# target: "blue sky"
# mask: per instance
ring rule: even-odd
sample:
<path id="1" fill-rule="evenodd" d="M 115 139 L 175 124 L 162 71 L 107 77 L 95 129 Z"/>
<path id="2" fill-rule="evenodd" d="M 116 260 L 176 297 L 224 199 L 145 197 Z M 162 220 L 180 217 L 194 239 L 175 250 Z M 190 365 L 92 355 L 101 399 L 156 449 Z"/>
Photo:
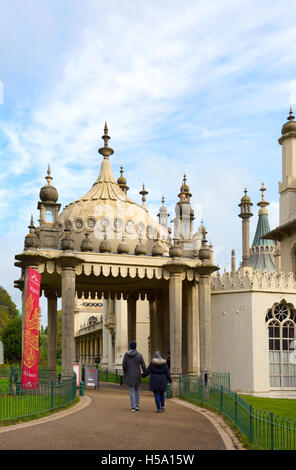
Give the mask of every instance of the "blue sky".
<path id="1" fill-rule="evenodd" d="M 119 176 L 119 167 L 123 163 L 131 197 L 139 201 L 142 182 L 148 189 L 147 206 L 156 215 L 164 193 L 169 211 L 173 213 L 184 170 L 187 174 L 196 215 L 195 229 L 202 218 L 215 251 L 215 261 L 222 269 L 229 268 L 231 248 L 236 248 L 238 261 L 241 256 L 241 224 L 238 205 L 246 185 L 254 205 L 254 216 L 251 220 L 251 239 L 254 235 L 262 179 L 267 187 L 266 199 L 270 202 L 270 224 L 274 227 L 278 222 L 278 182 L 281 178 L 281 148 L 277 141 L 291 105 L 296 103 L 296 36 L 294 2 L 287 0 L 284 7 L 277 1 L 229 1 L 121 0 L 25 0 L 0 1 L 0 79 L 3 89 L 3 102 L 0 106 L 0 220 L 1 253 L 0 282 L 20 307 L 20 292 L 13 289 L 13 280 L 19 278 L 19 270 L 13 267 L 15 253 L 21 252 L 31 212 L 38 221 L 37 202 L 49 162 L 62 206 L 84 194 L 92 185 L 98 174 L 101 158 L 98 154 L 104 123 L 107 119 L 114 154 L 111 158 L 114 174 Z"/>

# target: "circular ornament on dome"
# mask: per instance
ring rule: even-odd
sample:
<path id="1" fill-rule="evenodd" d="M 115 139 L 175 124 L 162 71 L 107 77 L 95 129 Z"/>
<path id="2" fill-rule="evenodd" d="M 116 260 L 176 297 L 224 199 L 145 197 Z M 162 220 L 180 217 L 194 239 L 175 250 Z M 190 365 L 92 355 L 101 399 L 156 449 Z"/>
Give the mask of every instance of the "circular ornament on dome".
<path id="1" fill-rule="evenodd" d="M 154 239 L 155 237 L 155 230 L 153 226 L 154 225 L 149 225 L 147 228 L 147 235 L 149 239 Z"/>
<path id="2" fill-rule="evenodd" d="M 81 231 L 83 228 L 84 222 L 82 218 L 77 218 L 74 223 L 74 229 L 77 231 Z"/>
<path id="3" fill-rule="evenodd" d="M 137 229 L 138 234 L 141 235 L 142 235 L 145 230 L 145 224 L 143 222 L 139 222 Z"/>
<path id="4" fill-rule="evenodd" d="M 101 231 L 103 231 L 109 227 L 110 223 L 109 224 L 109 219 L 106 217 L 101 217 L 99 220 L 98 225 L 98 229 Z"/>
<path id="5" fill-rule="evenodd" d="M 116 217 L 114 220 L 113 225 L 113 230 L 117 232 L 122 230 L 123 226 L 123 222 L 121 218 Z"/>
<path id="6" fill-rule="evenodd" d="M 93 230 L 95 227 L 96 223 L 96 219 L 93 217 L 89 217 L 86 221 L 86 225 L 89 230 Z"/>
<path id="7" fill-rule="evenodd" d="M 64 228 L 66 228 L 71 231 L 73 230 L 73 224 L 71 220 L 69 219 L 67 219 L 64 223 Z"/>
<path id="8" fill-rule="evenodd" d="M 126 232 L 130 234 L 134 233 L 135 231 L 135 224 L 132 220 L 128 220 L 126 223 Z"/>

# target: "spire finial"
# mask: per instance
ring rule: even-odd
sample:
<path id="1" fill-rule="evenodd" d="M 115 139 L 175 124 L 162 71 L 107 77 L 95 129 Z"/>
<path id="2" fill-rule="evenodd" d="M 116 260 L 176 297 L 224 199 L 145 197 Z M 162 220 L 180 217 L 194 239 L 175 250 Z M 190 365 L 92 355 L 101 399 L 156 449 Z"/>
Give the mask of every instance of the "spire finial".
<path id="1" fill-rule="evenodd" d="M 262 208 L 259 211 L 259 215 L 264 214 L 268 214 L 268 213 L 267 209 L 263 209 L 270 204 L 266 201 L 264 197 L 264 193 L 266 190 L 264 183 L 263 181 L 260 189 L 261 193 L 261 200 L 257 205 Z"/>
<path id="2" fill-rule="evenodd" d="M 143 185 L 142 190 L 138 193 L 142 195 L 142 200 L 143 204 L 141 204 L 145 207 L 146 206 L 145 201 L 146 203 L 146 196 L 148 193 L 149 192 L 145 189 L 144 182 Z"/>
<path id="3" fill-rule="evenodd" d="M 290 105 L 289 117 L 288 115 L 287 120 L 288 120 L 290 121 L 295 119 L 295 118 L 294 114 L 293 116 L 292 105 Z"/>
<path id="4" fill-rule="evenodd" d="M 108 134 L 108 131 L 107 122 L 105 122 L 104 130 L 104 134 L 102 137 L 102 138 L 104 142 L 104 147 L 99 149 L 98 152 L 104 156 L 104 159 L 108 159 L 110 155 L 111 155 L 115 152 L 114 151 L 113 149 L 108 147 L 108 142 L 110 138 Z"/>
<path id="5" fill-rule="evenodd" d="M 48 163 L 47 176 L 45 178 L 47 181 L 48 186 L 51 182 L 53 178 L 51 177 L 51 173 L 50 166 Z"/>
<path id="6" fill-rule="evenodd" d="M 165 198 L 163 194 L 162 196 L 162 205 L 166 204 L 165 203 Z"/>

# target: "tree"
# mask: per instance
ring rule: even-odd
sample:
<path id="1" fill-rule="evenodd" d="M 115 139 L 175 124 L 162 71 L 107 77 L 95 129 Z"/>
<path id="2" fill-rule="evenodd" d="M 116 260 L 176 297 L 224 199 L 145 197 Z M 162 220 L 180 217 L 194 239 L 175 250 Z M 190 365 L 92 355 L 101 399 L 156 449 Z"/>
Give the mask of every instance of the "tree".
<path id="1" fill-rule="evenodd" d="M 0 340 L 2 337 L 3 331 L 5 327 L 11 319 L 17 317 L 18 313 L 16 306 L 8 293 L 4 288 L 0 286 Z"/>
<path id="2" fill-rule="evenodd" d="M 10 320 L 3 329 L 2 338 L 4 349 L 4 353 L 5 361 L 11 363 L 16 363 L 20 361 L 22 356 L 22 320 L 20 316 L 10 319 Z"/>

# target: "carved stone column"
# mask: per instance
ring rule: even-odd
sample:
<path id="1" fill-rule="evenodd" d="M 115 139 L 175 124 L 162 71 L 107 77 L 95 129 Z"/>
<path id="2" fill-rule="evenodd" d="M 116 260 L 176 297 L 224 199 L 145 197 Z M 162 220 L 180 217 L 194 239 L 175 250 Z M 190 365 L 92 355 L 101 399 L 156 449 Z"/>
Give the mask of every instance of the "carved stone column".
<path id="1" fill-rule="evenodd" d="M 131 341 L 136 340 L 136 331 L 137 311 L 137 298 L 134 296 L 130 295 L 128 298 L 127 303 L 127 313 L 128 317 L 127 321 L 128 327 L 128 348 Z"/>
<path id="2" fill-rule="evenodd" d="M 109 309 L 109 300 L 108 298 L 104 298 L 103 303 L 103 323 L 102 344 L 102 353 L 101 364 L 103 367 L 107 367 L 108 363 L 108 344 L 109 332 L 105 325 L 106 322 L 108 317 Z"/>
<path id="3" fill-rule="evenodd" d="M 55 292 L 48 292 L 46 296 L 47 296 L 48 325 L 48 370 L 51 375 L 56 375 L 56 349 L 57 327 L 57 296 Z"/>
<path id="4" fill-rule="evenodd" d="M 128 332 L 127 309 L 127 302 L 121 298 L 120 300 L 115 300 L 115 309 L 116 325 L 115 348 L 115 368 L 121 369 L 122 365 L 123 357 L 128 348 Z"/>
<path id="5" fill-rule="evenodd" d="M 211 372 L 211 281 L 212 283 L 211 274 L 219 268 L 209 263 L 204 263 L 195 269 L 199 274 L 199 320 L 200 330 L 199 334 L 200 342 L 200 371 L 203 376 Z"/>
<path id="6" fill-rule="evenodd" d="M 170 272 L 169 291 L 170 326 L 170 342 L 171 364 L 172 387 L 173 395 L 178 395 L 179 376 L 182 375 L 182 288 L 183 274 L 187 268 L 186 264 L 178 260 L 173 260 L 166 265 L 166 269 Z"/>
<path id="7" fill-rule="evenodd" d="M 187 375 L 197 375 L 199 372 L 199 319 L 198 296 L 198 285 L 195 280 L 190 287 L 189 285 L 186 290 L 186 311 L 187 315 L 186 322 L 186 332 L 187 342 L 186 346 L 187 364 Z"/>

